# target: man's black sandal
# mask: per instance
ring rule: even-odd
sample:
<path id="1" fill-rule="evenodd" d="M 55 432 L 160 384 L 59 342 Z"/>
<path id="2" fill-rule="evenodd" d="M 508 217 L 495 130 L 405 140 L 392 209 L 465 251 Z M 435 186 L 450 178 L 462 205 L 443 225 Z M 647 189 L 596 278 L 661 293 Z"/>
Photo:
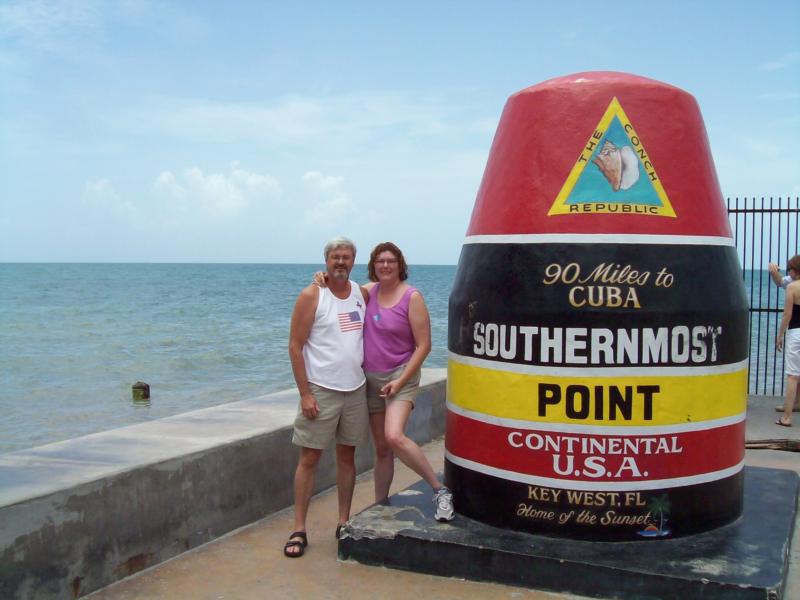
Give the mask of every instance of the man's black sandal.
<path id="1" fill-rule="evenodd" d="M 308 544 L 306 532 L 302 531 L 296 531 L 291 534 L 284 547 L 284 553 L 287 557 L 294 558 L 303 556 L 305 549 Z M 295 552 L 289 552 L 289 548 L 299 548 L 299 551 Z M 301 538 L 297 540 L 291 538 Z"/>

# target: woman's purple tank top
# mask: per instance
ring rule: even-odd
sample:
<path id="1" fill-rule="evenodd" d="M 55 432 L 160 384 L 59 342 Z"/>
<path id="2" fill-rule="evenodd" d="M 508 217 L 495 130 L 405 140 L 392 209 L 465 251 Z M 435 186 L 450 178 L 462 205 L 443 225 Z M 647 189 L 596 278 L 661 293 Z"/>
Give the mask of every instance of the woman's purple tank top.
<path id="1" fill-rule="evenodd" d="M 409 287 L 398 302 L 390 308 L 381 307 L 378 302 L 379 283 L 371 291 L 371 298 L 366 307 L 364 335 L 364 371 L 390 372 L 407 363 L 414 351 L 415 344 L 408 316 L 410 299 L 411 295 L 417 290 L 413 287 Z"/>

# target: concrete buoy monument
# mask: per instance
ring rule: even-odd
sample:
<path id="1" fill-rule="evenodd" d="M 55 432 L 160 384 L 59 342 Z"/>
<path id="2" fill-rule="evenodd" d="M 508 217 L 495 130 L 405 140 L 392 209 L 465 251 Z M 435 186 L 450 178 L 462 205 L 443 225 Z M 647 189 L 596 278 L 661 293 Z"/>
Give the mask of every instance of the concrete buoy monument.
<path id="1" fill-rule="evenodd" d="M 445 477 L 461 514 L 503 528 L 577 539 L 619 541 L 669 538 L 717 528 L 733 521 L 742 513 L 745 408 L 747 391 L 748 307 L 741 272 L 699 108 L 691 95 L 673 86 L 629 74 L 592 71 L 551 80 L 511 95 L 503 111 L 473 210 L 450 299 Z"/>

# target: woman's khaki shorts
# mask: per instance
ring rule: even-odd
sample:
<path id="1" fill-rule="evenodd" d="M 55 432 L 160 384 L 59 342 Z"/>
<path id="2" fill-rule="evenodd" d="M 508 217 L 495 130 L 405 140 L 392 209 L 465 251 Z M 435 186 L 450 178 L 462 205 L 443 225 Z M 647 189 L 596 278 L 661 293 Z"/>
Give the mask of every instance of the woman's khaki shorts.
<path id="1" fill-rule="evenodd" d="M 325 449 L 334 438 L 337 444 L 352 446 L 357 446 L 367 441 L 369 433 L 368 419 L 366 403 L 366 383 L 352 391 L 339 391 L 326 388 L 310 383 L 310 388 L 316 399 L 320 410 L 319 415 L 314 419 L 305 418 L 299 403 L 297 415 L 294 424 L 293 444 L 303 447 L 318 449 Z"/>
<path id="2" fill-rule="evenodd" d="M 400 376 L 405 368 L 404 364 L 393 371 L 386 373 L 365 371 L 367 382 L 367 402 L 369 413 L 372 414 L 386 410 L 386 399 L 380 396 L 380 390 L 384 385 Z M 387 400 L 390 402 L 398 400 L 409 402 L 414 406 L 416 397 L 419 391 L 420 373 L 419 369 L 406 383 L 399 392 Z"/>

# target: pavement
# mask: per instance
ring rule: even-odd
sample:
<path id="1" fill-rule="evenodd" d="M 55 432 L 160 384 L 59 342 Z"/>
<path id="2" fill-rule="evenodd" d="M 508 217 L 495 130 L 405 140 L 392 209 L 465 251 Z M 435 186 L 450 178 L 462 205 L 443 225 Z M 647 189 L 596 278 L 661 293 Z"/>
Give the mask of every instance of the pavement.
<path id="1" fill-rule="evenodd" d="M 283 545 L 292 529 L 293 517 L 291 509 L 282 511 L 100 590 L 87 597 L 93 600 L 140 600 L 171 599 L 214 600 L 251 600 L 277 597 L 357 600 L 364 598 L 380 598 L 404 600 L 417 597 L 429 600 L 466 598 L 485 599 L 570 600 L 584 597 L 567 594 L 559 594 L 495 584 L 458 580 L 339 561 L 334 533 L 337 515 L 335 490 L 330 489 L 312 499 L 308 525 L 309 546 L 301 559 L 288 559 L 282 554 Z M 780 414 L 774 410 L 782 399 L 762 396 L 749 398 L 746 432 L 747 447 L 745 461 L 747 465 L 800 471 L 800 414 L 794 414 L 794 427 L 786 428 L 773 424 Z M 784 599 L 800 598 L 800 519 L 796 519 Z M 353 515 L 372 504 L 373 484 L 371 471 L 358 477 L 353 502 Z M 418 476 L 396 460 L 393 493 L 418 481 Z M 441 472 L 443 465 L 444 443 L 439 439 L 424 446 L 423 450 L 434 468 Z M 769 448 L 795 448 L 793 452 Z"/>

